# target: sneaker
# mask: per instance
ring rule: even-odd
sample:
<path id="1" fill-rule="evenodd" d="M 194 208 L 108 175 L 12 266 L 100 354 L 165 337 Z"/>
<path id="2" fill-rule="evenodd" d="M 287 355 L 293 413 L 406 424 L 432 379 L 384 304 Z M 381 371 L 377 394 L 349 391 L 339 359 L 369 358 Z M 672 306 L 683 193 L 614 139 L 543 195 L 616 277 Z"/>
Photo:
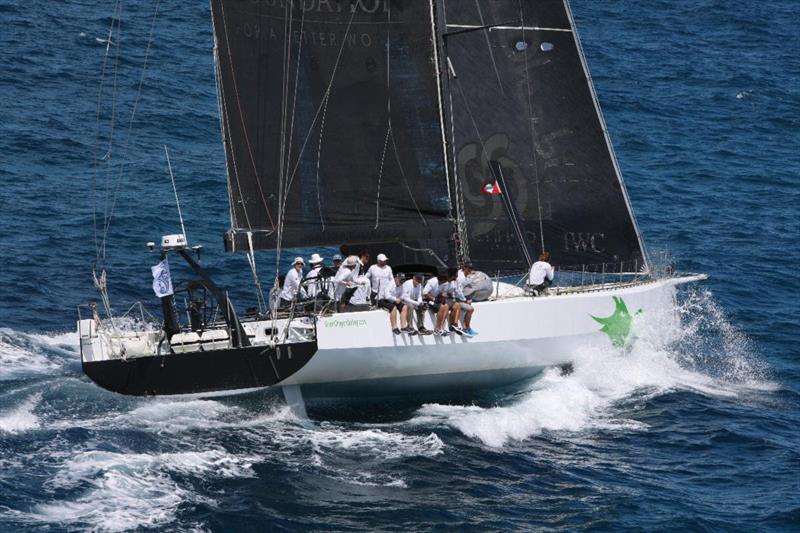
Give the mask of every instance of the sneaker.
<path id="1" fill-rule="evenodd" d="M 459 335 L 463 335 L 464 331 L 460 328 L 457 326 L 453 326 L 452 324 L 449 328 L 450 331 L 455 333 Z"/>
<path id="2" fill-rule="evenodd" d="M 423 328 L 419 328 L 418 333 L 420 335 L 431 335 L 433 332 L 427 329 Z"/>
<path id="3" fill-rule="evenodd" d="M 413 329 L 409 327 L 405 327 L 401 329 L 402 334 L 403 333 L 416 335 L 416 331 Z"/>
<path id="4" fill-rule="evenodd" d="M 479 333 L 471 328 L 468 328 L 464 330 L 464 334 L 465 334 L 470 337 L 474 337 L 475 336 Z"/>
<path id="5" fill-rule="evenodd" d="M 440 330 L 438 329 L 434 331 L 435 336 L 446 337 L 448 336 L 448 332 L 444 330 Z"/>
<path id="6" fill-rule="evenodd" d="M 396 335 L 400 335 L 401 334 L 401 330 L 397 328 L 395 328 L 391 331 Z"/>

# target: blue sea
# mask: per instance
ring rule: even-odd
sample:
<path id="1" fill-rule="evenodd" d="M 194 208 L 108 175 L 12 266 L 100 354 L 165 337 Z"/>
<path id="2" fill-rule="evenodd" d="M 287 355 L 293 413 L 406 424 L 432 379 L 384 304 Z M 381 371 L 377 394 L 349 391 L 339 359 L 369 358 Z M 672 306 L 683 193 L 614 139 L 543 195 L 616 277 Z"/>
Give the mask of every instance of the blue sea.
<path id="1" fill-rule="evenodd" d="M 190 242 L 205 244 L 204 262 L 242 308 L 253 300 L 246 258 L 222 253 L 222 234 L 229 224 L 213 69 L 208 2 L 160 2 L 140 98 L 136 99 L 155 3 L 123 2 L 121 33 L 110 49 L 98 131 L 98 90 L 114 2 L 0 0 L 0 531 L 531 530 L 800 531 L 800 145 L 800 4 L 795 0 L 728 2 L 713 0 L 572 0 L 579 30 L 638 221 L 651 250 L 670 250 L 680 270 L 709 273 L 708 281 L 685 290 L 680 297 L 681 328 L 644 334 L 628 354 L 594 351 L 576 361 L 571 376 L 548 371 L 538 381 L 483 402 L 410 404 L 297 419 L 271 391 L 221 399 L 135 399 L 104 392 L 81 374 L 75 329 L 76 305 L 98 299 L 90 277 L 95 258 L 93 202 L 99 219 L 116 199 L 105 257 L 112 303 L 119 312 L 141 299 L 154 310 L 149 268 L 157 261 L 144 244 L 179 228 L 162 146 L 168 145 Z M 109 144 L 110 94 L 116 88 L 114 140 Z M 110 150 L 112 160 L 127 162 L 121 170 L 94 164 Z M 271 277 L 272 255 L 258 256 L 265 280 Z"/>

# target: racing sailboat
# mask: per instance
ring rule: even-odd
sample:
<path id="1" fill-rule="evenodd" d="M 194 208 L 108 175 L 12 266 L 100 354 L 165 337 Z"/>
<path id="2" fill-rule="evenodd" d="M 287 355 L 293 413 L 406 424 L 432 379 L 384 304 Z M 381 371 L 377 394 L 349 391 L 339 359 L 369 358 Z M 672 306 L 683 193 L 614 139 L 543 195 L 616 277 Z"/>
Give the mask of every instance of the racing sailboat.
<path id="1" fill-rule="evenodd" d="M 677 285 L 704 278 L 700 275 L 680 276 L 655 269 L 646 251 L 613 151 L 567 0 L 312 0 L 306 1 L 210 0 L 222 143 L 225 149 L 231 226 L 223 237 L 226 251 L 247 254 L 261 305 L 257 312 L 243 314 L 204 270 L 182 233 L 162 238 L 162 261 L 154 271 L 164 317 L 157 327 L 125 330 L 96 310 L 78 321 L 83 371 L 101 387 L 124 394 L 147 395 L 227 393 L 277 385 L 297 387 L 306 396 L 344 397 L 500 387 L 534 376 L 549 366 L 567 364 L 586 346 L 625 346 L 637 317 L 673 308 Z M 256 265 L 257 251 L 272 250 L 278 275 L 290 248 L 324 247 L 388 254 L 396 270 L 435 272 L 437 268 L 467 263 L 495 278 L 491 298 L 474 304 L 477 336 L 424 337 L 392 332 L 387 311 L 339 312 L 326 302 L 274 310 L 264 299 Z M 539 252 L 551 251 L 559 285 L 544 295 L 534 295 L 519 284 Z M 181 258 L 197 278 L 186 286 L 189 323 L 180 322 L 167 257 Z"/>

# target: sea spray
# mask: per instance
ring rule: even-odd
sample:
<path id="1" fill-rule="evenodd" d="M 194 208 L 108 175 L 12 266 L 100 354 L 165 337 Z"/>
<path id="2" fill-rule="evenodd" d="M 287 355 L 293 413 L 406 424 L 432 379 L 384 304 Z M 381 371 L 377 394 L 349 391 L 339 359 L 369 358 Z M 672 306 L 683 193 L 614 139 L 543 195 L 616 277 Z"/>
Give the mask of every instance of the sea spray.
<path id="1" fill-rule="evenodd" d="M 554 369 L 546 371 L 522 396 L 511 404 L 489 408 L 428 404 L 421 408 L 412 422 L 416 424 L 438 423 L 450 426 L 488 446 L 501 447 L 510 442 L 523 440 L 547 432 L 579 432 L 601 428 L 647 429 L 645 424 L 629 419 L 631 413 L 618 408 L 619 403 L 637 397 L 649 398 L 677 390 L 687 390 L 706 395 L 734 398 L 743 386 L 770 387 L 759 359 L 750 351 L 748 339 L 727 320 L 708 291 L 692 291 L 686 295 L 676 309 L 665 309 L 658 313 L 637 317 L 634 323 L 635 342 L 626 348 L 584 349 L 573 362 L 574 373 L 565 376 Z M 696 347 L 702 347 L 702 355 L 697 355 Z M 676 311 L 681 320 L 675 321 Z"/>
<path id="2" fill-rule="evenodd" d="M 32 395 L 15 407 L 4 411 L 0 411 L 0 434 L 5 433 L 15 434 L 38 428 L 40 425 L 40 421 L 34 411 L 41 400 L 41 393 L 37 393 Z"/>

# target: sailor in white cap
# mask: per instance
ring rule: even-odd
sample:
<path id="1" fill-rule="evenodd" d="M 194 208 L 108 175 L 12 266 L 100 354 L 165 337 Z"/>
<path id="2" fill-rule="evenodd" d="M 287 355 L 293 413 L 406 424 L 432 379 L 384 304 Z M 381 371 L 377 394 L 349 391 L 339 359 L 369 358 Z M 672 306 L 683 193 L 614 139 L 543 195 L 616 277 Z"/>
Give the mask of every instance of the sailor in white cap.
<path id="1" fill-rule="evenodd" d="M 381 253 L 377 255 L 377 264 L 370 266 L 365 276 L 370 280 L 371 286 L 371 295 L 372 303 L 375 304 L 378 295 L 384 286 L 390 287 L 394 287 L 394 277 L 391 267 L 387 265 L 388 258 L 385 254 Z"/>
<path id="2" fill-rule="evenodd" d="M 280 294 L 280 308 L 289 308 L 296 299 L 305 299 L 306 295 L 301 286 L 303 268 L 305 264 L 302 257 L 296 257 L 291 268 L 286 274 L 282 290 Z"/>
<path id="3" fill-rule="evenodd" d="M 332 258 L 333 268 L 336 272 L 339 269 L 342 263 L 342 256 L 339 254 L 334 254 Z"/>
<path id="4" fill-rule="evenodd" d="M 314 253 L 309 260 L 309 262 L 311 269 L 305 277 L 305 281 L 306 285 L 305 289 L 309 298 L 316 298 L 320 291 L 320 282 L 318 279 L 319 274 L 324 264 L 324 260 L 318 253 Z"/>

